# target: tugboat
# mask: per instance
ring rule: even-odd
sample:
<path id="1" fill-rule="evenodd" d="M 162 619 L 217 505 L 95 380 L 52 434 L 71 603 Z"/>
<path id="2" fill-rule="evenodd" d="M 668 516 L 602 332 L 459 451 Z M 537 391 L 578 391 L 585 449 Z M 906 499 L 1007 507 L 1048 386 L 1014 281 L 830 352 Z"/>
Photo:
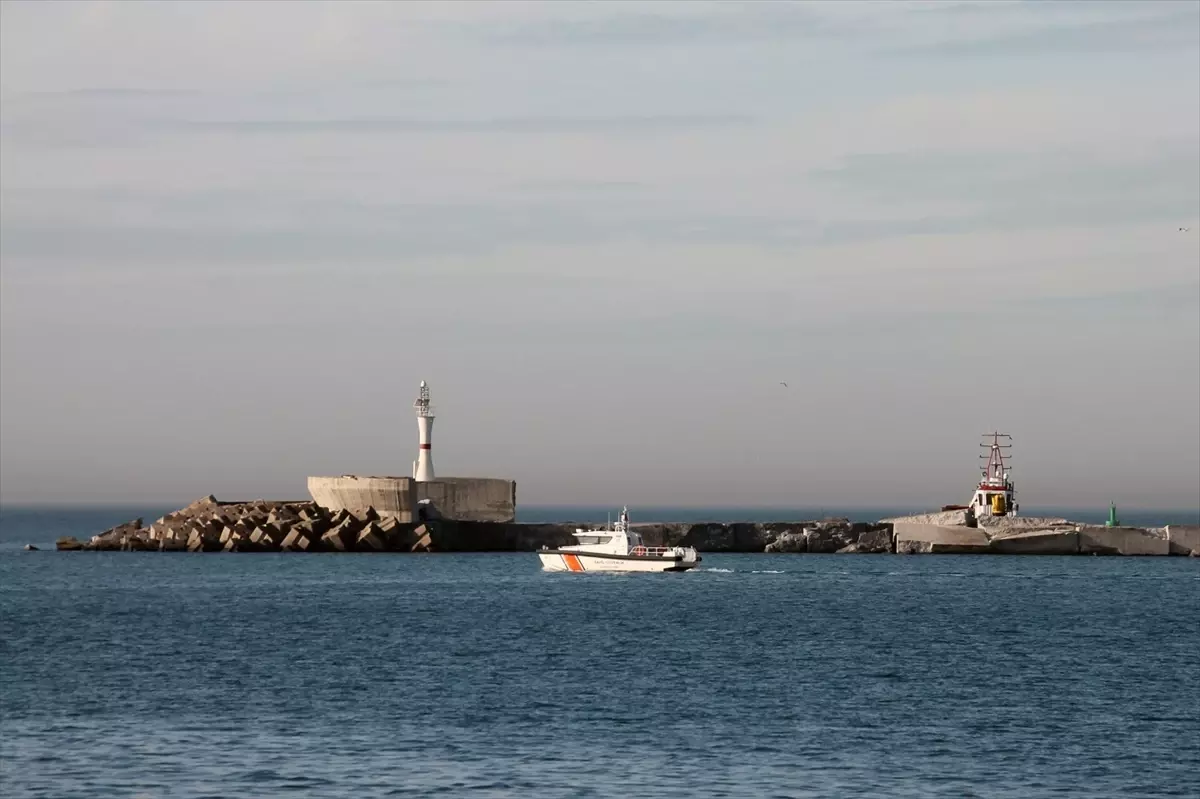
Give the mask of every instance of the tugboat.
<path id="1" fill-rule="evenodd" d="M 574 536 L 579 544 L 552 549 L 545 547 L 537 553 L 544 571 L 668 572 L 688 571 L 698 565 L 701 559 L 693 547 L 646 547 L 640 535 L 630 529 L 627 507 L 623 509 L 616 524 L 601 530 L 576 529 Z"/>
<path id="2" fill-rule="evenodd" d="M 991 516 L 995 517 L 1016 516 L 1018 509 L 1015 499 L 1015 486 L 1009 475 L 1010 461 L 1006 464 L 1004 451 L 1011 448 L 1012 444 L 1000 444 L 1001 439 L 1012 441 L 1010 435 L 993 432 L 984 435 L 985 442 L 979 445 L 989 449 L 989 454 L 979 456 L 988 461 L 968 509 L 974 517 Z M 993 440 L 986 444 L 988 436 Z"/>

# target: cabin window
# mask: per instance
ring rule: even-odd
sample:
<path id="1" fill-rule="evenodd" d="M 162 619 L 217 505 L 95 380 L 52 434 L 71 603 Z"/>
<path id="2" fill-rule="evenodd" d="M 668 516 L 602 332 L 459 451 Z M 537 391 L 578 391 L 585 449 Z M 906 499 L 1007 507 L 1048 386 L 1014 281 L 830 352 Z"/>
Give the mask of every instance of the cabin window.
<path id="1" fill-rule="evenodd" d="M 612 539 L 612 536 L 581 535 L 577 535 L 576 538 L 579 544 L 583 544 L 600 545 L 609 543 Z"/>

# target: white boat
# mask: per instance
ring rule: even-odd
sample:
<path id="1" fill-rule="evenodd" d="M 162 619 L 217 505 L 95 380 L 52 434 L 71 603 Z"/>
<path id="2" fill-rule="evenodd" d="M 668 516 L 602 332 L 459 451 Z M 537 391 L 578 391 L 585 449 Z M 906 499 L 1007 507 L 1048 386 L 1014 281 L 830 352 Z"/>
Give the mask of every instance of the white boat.
<path id="1" fill-rule="evenodd" d="M 623 508 L 618 523 L 602 530 L 576 529 L 574 535 L 578 543 L 553 549 L 544 547 L 538 553 L 544 571 L 666 572 L 686 571 L 698 565 L 701 559 L 693 547 L 646 547 L 640 535 L 630 529 L 627 508 Z"/>

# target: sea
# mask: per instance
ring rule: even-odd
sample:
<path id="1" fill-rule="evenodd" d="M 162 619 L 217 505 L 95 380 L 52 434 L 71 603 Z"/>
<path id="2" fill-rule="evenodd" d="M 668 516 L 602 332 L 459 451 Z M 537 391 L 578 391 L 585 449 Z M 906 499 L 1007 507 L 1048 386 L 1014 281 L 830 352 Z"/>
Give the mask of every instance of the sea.
<path id="1" fill-rule="evenodd" d="M 7 797 L 530 797 L 1087 797 L 1196 797 L 1200 787 L 1200 560 L 1184 558 L 705 554 L 698 570 L 679 574 L 542 573 L 533 553 L 411 555 L 188 554 L 22 551 L 27 542 L 50 548 L 59 535 L 85 536 L 139 515 L 149 521 L 173 508 L 0 509 L 0 795 Z M 610 509 L 522 509 L 522 521 L 603 521 Z M 701 509 L 691 519 L 812 518 L 811 511 Z M 1121 514 L 1131 524 L 1195 523 L 1198 513 Z M 631 510 L 634 521 L 687 520 L 678 508 Z M 819 509 L 824 514 L 876 519 L 889 513 Z"/>

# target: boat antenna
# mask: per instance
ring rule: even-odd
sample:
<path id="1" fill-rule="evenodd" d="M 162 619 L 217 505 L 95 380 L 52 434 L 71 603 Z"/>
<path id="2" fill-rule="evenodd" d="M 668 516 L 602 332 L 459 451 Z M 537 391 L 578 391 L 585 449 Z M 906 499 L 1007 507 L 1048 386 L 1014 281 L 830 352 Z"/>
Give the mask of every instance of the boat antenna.
<path id="1" fill-rule="evenodd" d="M 981 443 L 980 447 L 990 450 L 988 454 L 978 456 L 987 462 L 984 473 L 986 479 L 1003 480 L 1005 474 L 1011 467 L 1011 460 L 1006 464 L 1003 450 L 1012 448 L 1011 444 L 999 444 L 1001 438 L 1011 441 L 1011 435 L 994 432 L 982 434 L 985 441 L 989 436 L 993 439 L 991 443 Z"/>

